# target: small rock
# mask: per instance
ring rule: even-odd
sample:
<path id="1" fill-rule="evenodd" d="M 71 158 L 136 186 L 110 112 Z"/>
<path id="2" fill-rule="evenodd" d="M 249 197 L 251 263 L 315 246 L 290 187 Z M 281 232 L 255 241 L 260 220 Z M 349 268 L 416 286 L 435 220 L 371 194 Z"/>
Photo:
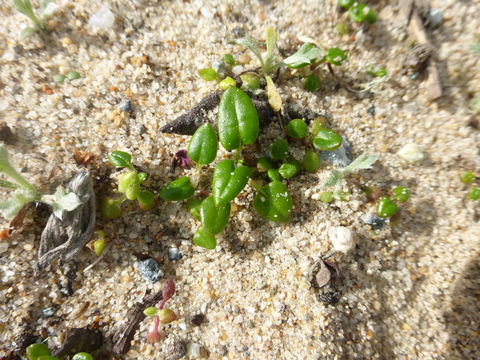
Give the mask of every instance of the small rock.
<path id="1" fill-rule="evenodd" d="M 431 9 L 428 14 L 428 22 L 430 26 L 434 27 L 434 28 L 439 26 L 443 21 L 443 14 L 441 10 L 437 9 Z"/>
<path id="2" fill-rule="evenodd" d="M 397 155 L 406 161 L 411 162 L 411 163 L 420 161 L 424 159 L 424 155 L 422 149 L 419 145 L 412 143 L 403 146 L 397 153 Z"/>
<path id="3" fill-rule="evenodd" d="M 163 278 L 164 274 L 159 264 L 152 258 L 147 259 L 142 261 L 137 262 L 137 267 L 139 272 L 142 277 L 152 283 L 156 283 Z"/>
<path id="4" fill-rule="evenodd" d="M 44 318 L 52 317 L 55 312 L 55 307 L 48 307 L 44 309 L 42 309 L 42 313 L 41 317 Z"/>
<path id="5" fill-rule="evenodd" d="M 182 258 L 183 255 L 177 247 L 170 247 L 168 250 L 168 259 L 171 261 L 176 261 Z"/>
<path id="6" fill-rule="evenodd" d="M 240 37 L 244 36 L 245 33 L 243 29 L 239 27 L 235 27 L 232 31 L 235 37 Z"/>
<path id="7" fill-rule="evenodd" d="M 131 112 L 132 110 L 132 105 L 130 100 L 128 99 L 124 99 L 119 103 L 118 108 L 122 111 L 127 112 Z"/>
<path id="8" fill-rule="evenodd" d="M 0 242 L 0 254 L 1 254 L 7 251 L 9 247 L 9 244 L 6 242 Z"/>
<path id="9" fill-rule="evenodd" d="M 232 68 L 232 72 L 236 75 L 240 75 L 244 70 L 243 66 L 241 65 L 237 65 Z"/>
<path id="10" fill-rule="evenodd" d="M 196 326 L 200 326 L 204 321 L 205 319 L 205 315 L 200 313 L 195 315 L 194 315 L 191 320 L 191 323 Z"/>
<path id="11" fill-rule="evenodd" d="M 224 78 L 225 76 L 225 64 L 223 61 L 217 60 L 212 63 L 212 67 L 220 78 Z"/>
<path id="12" fill-rule="evenodd" d="M 346 227 L 342 226 L 334 226 L 329 229 L 328 235 L 335 251 L 340 252 L 346 253 L 352 249 L 353 249 L 355 245 L 354 234 L 351 230 Z"/>
<path id="13" fill-rule="evenodd" d="M 332 151 L 320 151 L 320 158 L 324 161 L 328 162 L 334 165 L 342 168 L 348 166 L 353 160 L 351 149 L 351 146 L 346 137 L 342 136 L 343 141 L 341 146 L 337 149 Z"/>
<path id="14" fill-rule="evenodd" d="M 187 346 L 187 350 L 186 355 L 190 358 L 192 359 L 207 358 L 208 354 L 208 352 L 201 344 L 195 343 L 189 343 Z"/>
<path id="15" fill-rule="evenodd" d="M 169 344 L 167 350 L 169 355 L 168 360 L 175 360 L 183 358 L 185 355 L 187 350 L 184 342 L 180 340 L 176 340 Z"/>
<path id="16" fill-rule="evenodd" d="M 374 230 L 379 230 L 385 227 L 386 222 L 386 218 L 382 218 L 375 214 L 369 213 L 368 213 L 361 217 L 362 221 L 366 224 L 370 225 L 373 231 Z"/>
<path id="17" fill-rule="evenodd" d="M 98 11 L 91 15 L 91 16 L 88 22 L 88 25 L 103 29 L 109 29 L 113 27 L 115 19 L 115 15 L 112 12 L 108 6 L 108 5 L 104 4 Z"/>
<path id="18" fill-rule="evenodd" d="M 373 116 L 375 116 L 376 112 L 376 108 L 375 105 L 373 105 L 367 109 L 367 113 Z"/>
<path id="19" fill-rule="evenodd" d="M 9 126 L 4 122 L 0 122 L 0 141 L 2 141 L 6 143 L 7 144 L 13 144 L 16 142 L 16 138 Z"/>

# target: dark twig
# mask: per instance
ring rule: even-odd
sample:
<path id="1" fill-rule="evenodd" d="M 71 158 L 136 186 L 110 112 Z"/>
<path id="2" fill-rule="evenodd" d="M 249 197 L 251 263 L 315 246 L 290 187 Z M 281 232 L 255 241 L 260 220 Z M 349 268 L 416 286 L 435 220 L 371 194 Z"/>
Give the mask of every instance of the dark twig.
<path id="1" fill-rule="evenodd" d="M 125 354 L 131 349 L 131 343 L 140 324 L 146 317 L 143 311 L 149 307 L 153 307 L 163 299 L 162 290 L 156 293 L 144 296 L 142 303 L 137 302 L 129 311 L 126 316 L 127 321 L 115 333 L 113 337 L 113 351 L 117 354 Z"/>

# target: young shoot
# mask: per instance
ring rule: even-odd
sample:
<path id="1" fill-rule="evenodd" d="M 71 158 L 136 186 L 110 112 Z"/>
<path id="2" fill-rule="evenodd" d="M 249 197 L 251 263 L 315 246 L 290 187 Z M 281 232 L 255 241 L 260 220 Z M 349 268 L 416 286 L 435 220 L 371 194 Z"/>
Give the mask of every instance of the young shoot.
<path id="1" fill-rule="evenodd" d="M 348 174 L 354 172 L 365 169 L 370 169 L 374 163 L 378 160 L 378 156 L 369 154 L 363 154 L 358 157 L 350 164 L 346 167 L 340 170 L 332 170 L 328 178 L 323 185 L 323 187 L 335 187 L 338 189 L 340 188 L 344 177 Z"/>
<path id="2" fill-rule="evenodd" d="M 32 26 L 26 28 L 22 30 L 21 34 L 21 38 L 24 39 L 38 32 L 47 32 L 46 21 L 50 16 L 54 13 L 57 7 L 51 0 L 40 0 L 40 8 L 37 15 L 34 11 L 31 4 L 30 0 L 13 0 L 13 4 L 16 10 L 28 17 L 32 21 Z"/>

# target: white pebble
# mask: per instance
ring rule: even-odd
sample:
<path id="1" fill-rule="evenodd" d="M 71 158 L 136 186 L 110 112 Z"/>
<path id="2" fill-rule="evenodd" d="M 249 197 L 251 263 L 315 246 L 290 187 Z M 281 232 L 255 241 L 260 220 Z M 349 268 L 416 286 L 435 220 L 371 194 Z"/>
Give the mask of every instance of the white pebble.
<path id="1" fill-rule="evenodd" d="M 9 244 L 6 242 L 1 242 L 0 245 L 0 254 L 6 252 L 8 250 Z"/>
<path id="2" fill-rule="evenodd" d="M 243 66 L 239 65 L 237 65 L 232 68 L 232 72 L 236 75 L 240 75 L 243 71 L 244 70 Z"/>
<path id="3" fill-rule="evenodd" d="M 98 11 L 91 15 L 91 16 L 88 22 L 88 25 L 103 29 L 108 29 L 112 28 L 115 20 L 115 16 L 111 11 L 108 5 L 104 4 Z"/>
<path id="4" fill-rule="evenodd" d="M 336 252 L 341 252 L 346 253 L 352 249 L 355 245 L 354 236 L 353 232 L 349 229 L 345 227 L 341 226 L 334 226 L 329 229 L 328 233 L 330 240 L 332 243 L 333 247 Z"/>
<path id="5" fill-rule="evenodd" d="M 420 161 L 424 159 L 424 155 L 422 149 L 419 145 L 412 143 L 403 146 L 397 153 L 397 155 L 406 161 L 411 162 L 416 162 Z"/>

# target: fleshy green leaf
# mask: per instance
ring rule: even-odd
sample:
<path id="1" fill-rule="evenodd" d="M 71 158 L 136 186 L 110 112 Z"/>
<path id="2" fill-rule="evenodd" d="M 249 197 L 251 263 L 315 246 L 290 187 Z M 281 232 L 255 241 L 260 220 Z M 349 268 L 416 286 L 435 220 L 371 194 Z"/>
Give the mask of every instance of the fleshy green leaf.
<path id="1" fill-rule="evenodd" d="M 347 60 L 347 53 L 344 51 L 338 48 L 330 48 L 327 50 L 327 54 L 325 57 L 325 61 L 331 64 L 339 66 L 340 65 L 345 61 Z"/>
<path id="2" fill-rule="evenodd" d="M 160 197 L 166 200 L 174 201 L 178 201 L 186 199 L 190 197 L 194 194 L 195 190 L 190 180 L 187 176 L 182 176 L 163 187 L 159 194 Z"/>
<path id="3" fill-rule="evenodd" d="M 257 139 L 259 132 L 259 118 L 255 107 L 249 96 L 241 90 L 235 87 L 229 87 L 222 96 L 219 107 L 218 124 L 219 138 L 222 145 L 225 149 L 230 151 L 238 148 L 242 145 L 248 145 L 253 143 Z"/>
<path id="4" fill-rule="evenodd" d="M 218 163 L 214 171 L 212 183 L 213 196 L 217 205 L 227 204 L 231 201 L 243 190 L 247 183 L 252 170 L 249 167 L 242 165 L 235 167 L 234 160 L 227 159 Z"/>
<path id="5" fill-rule="evenodd" d="M 196 232 L 193 238 L 193 241 L 195 245 L 208 249 L 215 249 L 216 245 L 216 241 L 215 236 L 210 233 L 205 229 L 201 226 Z"/>
<path id="6" fill-rule="evenodd" d="M 140 177 L 136 171 L 130 171 L 125 173 L 120 177 L 118 187 L 118 191 L 125 194 L 126 198 L 130 200 L 134 200 L 137 199 L 138 194 L 140 190 Z"/>
<path id="7" fill-rule="evenodd" d="M 27 347 L 26 352 L 27 358 L 30 360 L 37 360 L 40 356 L 44 356 L 52 354 L 51 353 L 47 345 L 42 343 L 38 343 L 36 344 L 32 344 Z"/>
<path id="8" fill-rule="evenodd" d="M 113 151 L 108 157 L 109 162 L 113 165 L 119 167 L 123 167 L 132 168 L 132 156 L 128 153 L 121 151 L 116 150 L 118 151 Z"/>
<path id="9" fill-rule="evenodd" d="M 200 210 L 202 224 L 204 229 L 214 235 L 220 233 L 225 227 L 228 221 L 230 213 L 231 207 L 230 203 L 222 205 L 216 206 L 215 201 L 213 196 L 209 196 L 202 202 Z"/>
<path id="10" fill-rule="evenodd" d="M 296 53 L 285 59 L 282 61 L 290 68 L 296 69 L 312 64 L 316 60 L 322 58 L 324 51 L 318 48 L 314 45 L 309 43 L 305 43 L 298 49 Z"/>
<path id="11" fill-rule="evenodd" d="M 339 134 L 332 130 L 327 128 L 325 128 L 319 130 L 319 131 L 312 140 L 314 147 L 322 151 L 331 151 L 336 149 L 340 147 L 342 143 L 342 138 Z"/>
<path id="12" fill-rule="evenodd" d="M 188 149 L 188 156 L 194 161 L 199 164 L 206 165 L 210 163 L 215 160 L 217 153 L 218 147 L 218 143 L 216 133 L 212 125 L 207 122 L 207 123 L 199 127 L 195 132 L 191 139 Z"/>
<path id="13" fill-rule="evenodd" d="M 253 206 L 262 217 L 275 222 L 284 222 L 288 221 L 293 205 L 291 197 L 286 186 L 281 181 L 273 181 L 260 189 L 253 202 Z"/>

